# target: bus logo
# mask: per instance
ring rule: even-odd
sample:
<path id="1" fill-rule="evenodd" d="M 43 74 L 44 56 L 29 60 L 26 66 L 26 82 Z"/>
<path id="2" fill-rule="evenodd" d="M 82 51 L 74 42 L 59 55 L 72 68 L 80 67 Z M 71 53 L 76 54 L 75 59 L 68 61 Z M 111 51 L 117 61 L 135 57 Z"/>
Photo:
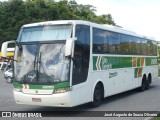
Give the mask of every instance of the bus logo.
<path id="1" fill-rule="evenodd" d="M 109 62 L 107 58 L 108 57 L 104 57 L 98 56 L 97 59 L 96 66 L 97 70 L 103 70 L 112 69 L 112 64 L 110 63 Z"/>
<path id="2" fill-rule="evenodd" d="M 102 70 L 111 69 L 112 69 L 112 64 L 110 64 L 107 58 L 108 57 L 103 57 L 101 58 L 102 60 L 101 59 L 102 65 Z"/>

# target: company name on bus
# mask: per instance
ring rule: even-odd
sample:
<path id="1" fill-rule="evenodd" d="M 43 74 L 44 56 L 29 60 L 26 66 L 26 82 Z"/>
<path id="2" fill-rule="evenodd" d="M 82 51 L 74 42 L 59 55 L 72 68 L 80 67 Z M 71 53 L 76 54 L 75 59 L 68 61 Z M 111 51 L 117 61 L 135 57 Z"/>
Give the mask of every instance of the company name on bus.
<path id="1" fill-rule="evenodd" d="M 42 89 L 54 89 L 54 86 L 43 86 Z"/>
<path id="2" fill-rule="evenodd" d="M 109 78 L 115 77 L 119 74 L 116 72 L 112 72 L 114 73 L 109 73 Z"/>
<path id="3" fill-rule="evenodd" d="M 102 62 L 101 60 L 102 64 L 102 68 L 103 70 L 107 69 L 111 69 L 112 68 L 112 64 L 109 63 L 107 58 L 105 57 L 103 57 L 101 58 Z"/>

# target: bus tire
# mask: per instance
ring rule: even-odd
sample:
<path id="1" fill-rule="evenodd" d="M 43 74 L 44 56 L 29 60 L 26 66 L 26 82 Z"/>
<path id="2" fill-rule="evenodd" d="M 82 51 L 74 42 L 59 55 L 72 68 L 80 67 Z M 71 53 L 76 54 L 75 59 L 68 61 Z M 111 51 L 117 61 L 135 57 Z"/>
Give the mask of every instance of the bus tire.
<path id="1" fill-rule="evenodd" d="M 146 83 L 142 80 L 142 83 L 140 89 L 141 91 L 145 91 L 146 87 Z"/>
<path id="2" fill-rule="evenodd" d="M 148 79 L 150 85 L 152 82 L 152 76 L 149 72 Z"/>
<path id="3" fill-rule="evenodd" d="M 146 90 L 148 90 L 150 86 L 150 84 L 149 79 L 146 79 Z"/>
<path id="4" fill-rule="evenodd" d="M 103 98 L 103 89 L 101 85 L 102 84 L 97 84 L 94 90 L 93 98 L 93 102 L 91 102 L 91 106 L 93 107 L 97 107 L 100 106 Z"/>
<path id="5" fill-rule="evenodd" d="M 141 85 L 140 90 L 143 91 L 147 90 L 149 87 L 149 83 L 146 77 L 146 75 L 144 75 L 142 79 L 142 81 Z"/>

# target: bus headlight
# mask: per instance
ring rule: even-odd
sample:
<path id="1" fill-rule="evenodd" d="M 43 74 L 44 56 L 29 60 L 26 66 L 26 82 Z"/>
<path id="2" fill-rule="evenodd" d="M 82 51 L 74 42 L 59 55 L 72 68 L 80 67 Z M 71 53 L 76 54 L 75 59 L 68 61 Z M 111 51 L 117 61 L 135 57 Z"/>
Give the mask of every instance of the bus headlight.
<path id="1" fill-rule="evenodd" d="M 72 90 L 72 87 L 68 87 L 64 88 L 59 88 L 54 90 L 53 94 L 60 93 L 64 93 Z"/>

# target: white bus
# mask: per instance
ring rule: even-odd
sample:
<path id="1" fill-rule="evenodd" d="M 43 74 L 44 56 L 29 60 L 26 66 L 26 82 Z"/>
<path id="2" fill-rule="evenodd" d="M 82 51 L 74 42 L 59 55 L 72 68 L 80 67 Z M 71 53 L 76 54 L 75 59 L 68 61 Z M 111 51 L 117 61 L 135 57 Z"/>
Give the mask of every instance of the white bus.
<path id="1" fill-rule="evenodd" d="M 23 25 L 16 41 L 16 47 L 14 57 L 14 79 L 13 83 L 14 89 L 13 91 L 15 100 L 17 104 L 24 104 L 46 106 L 67 107 L 71 107 L 90 102 L 94 107 L 98 106 L 102 103 L 103 98 L 139 87 L 143 90 L 145 90 L 149 88 L 150 83 L 157 79 L 158 75 L 157 50 L 157 43 L 154 39 L 136 34 L 136 33 L 125 30 L 121 28 L 97 24 L 85 21 L 75 20 L 71 20 L 67 21 L 52 21 Z M 3 58 L 5 54 L 8 42 L 5 42 L 2 46 Z"/>

